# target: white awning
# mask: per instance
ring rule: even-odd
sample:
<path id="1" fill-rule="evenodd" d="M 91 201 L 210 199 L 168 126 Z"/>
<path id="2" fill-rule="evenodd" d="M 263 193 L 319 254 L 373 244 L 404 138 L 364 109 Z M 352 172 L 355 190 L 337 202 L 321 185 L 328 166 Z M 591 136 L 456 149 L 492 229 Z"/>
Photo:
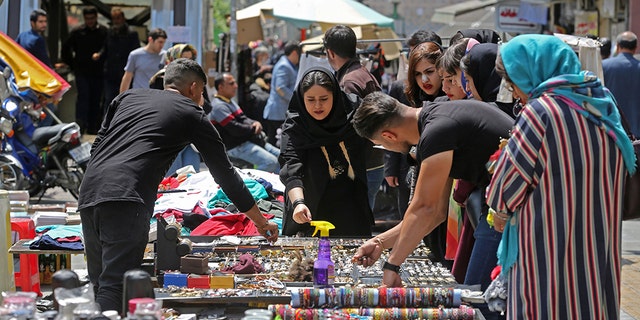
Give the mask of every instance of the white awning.
<path id="1" fill-rule="evenodd" d="M 457 16 L 472 11 L 484 8 L 485 7 L 494 5 L 498 3 L 498 0 L 469 0 L 464 2 L 436 9 L 434 14 L 431 19 L 431 22 L 448 24 L 455 23 Z"/>

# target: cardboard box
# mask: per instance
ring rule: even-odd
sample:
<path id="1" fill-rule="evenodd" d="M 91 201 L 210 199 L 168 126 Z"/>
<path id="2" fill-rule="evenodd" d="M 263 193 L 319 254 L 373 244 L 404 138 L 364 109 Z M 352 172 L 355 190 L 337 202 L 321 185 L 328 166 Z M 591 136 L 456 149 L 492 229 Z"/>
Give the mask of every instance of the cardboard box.
<path id="1" fill-rule="evenodd" d="M 181 273 L 187 273 L 204 275 L 209 273 L 208 258 L 204 256 L 194 255 L 188 255 L 181 257 L 180 268 Z"/>
<path id="2" fill-rule="evenodd" d="M 210 276 L 210 288 L 214 289 L 223 288 L 228 289 L 233 288 L 235 287 L 234 278 L 234 274 L 229 274 L 217 273 Z"/>

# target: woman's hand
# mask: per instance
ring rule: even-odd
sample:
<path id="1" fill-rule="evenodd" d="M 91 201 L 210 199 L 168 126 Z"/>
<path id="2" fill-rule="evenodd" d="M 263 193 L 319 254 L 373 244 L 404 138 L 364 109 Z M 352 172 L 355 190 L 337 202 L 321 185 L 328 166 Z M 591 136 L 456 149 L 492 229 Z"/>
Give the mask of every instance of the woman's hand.
<path id="1" fill-rule="evenodd" d="M 384 249 L 379 241 L 376 240 L 376 237 L 368 240 L 359 247 L 356 252 L 352 259 L 353 262 L 364 266 L 368 267 L 374 264 L 380 257 Z"/>
<path id="2" fill-rule="evenodd" d="M 277 224 L 273 222 L 268 221 L 265 225 L 257 227 L 259 233 L 263 236 L 271 243 L 276 242 L 278 239 L 279 230 Z"/>
<path id="3" fill-rule="evenodd" d="M 301 224 L 303 224 L 311 221 L 312 217 L 309 208 L 304 204 L 302 203 L 297 205 L 294 209 L 293 214 L 293 219 L 296 223 Z"/>
<path id="4" fill-rule="evenodd" d="M 510 216 L 506 214 L 497 212 L 493 212 L 493 218 L 494 228 L 495 230 L 502 233 L 504 231 L 506 224 L 509 220 Z"/>

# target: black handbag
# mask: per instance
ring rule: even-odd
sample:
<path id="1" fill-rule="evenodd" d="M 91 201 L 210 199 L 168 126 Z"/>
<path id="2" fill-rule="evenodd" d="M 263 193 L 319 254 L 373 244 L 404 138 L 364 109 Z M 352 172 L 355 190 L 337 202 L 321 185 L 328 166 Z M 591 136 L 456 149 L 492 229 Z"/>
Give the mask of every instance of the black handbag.
<path id="1" fill-rule="evenodd" d="M 634 175 L 627 174 L 624 191 L 624 196 L 623 211 L 622 220 L 629 220 L 633 219 L 640 218 L 640 175 L 637 171 Z M 640 168 L 640 165 L 637 160 L 639 156 L 637 145 L 635 145 L 636 160 L 636 164 L 637 168 Z M 636 140 L 635 142 L 640 142 Z"/>
<path id="2" fill-rule="evenodd" d="M 622 217 L 623 221 L 640 218 L 640 173 L 637 171 L 640 171 L 640 140 L 637 140 L 635 136 L 631 133 L 629 124 L 621 110 L 620 112 L 622 124 L 626 132 L 633 144 L 634 150 L 636 157 L 636 167 L 637 169 L 635 174 L 631 175 L 627 172 L 624 188 L 623 208 Z"/>

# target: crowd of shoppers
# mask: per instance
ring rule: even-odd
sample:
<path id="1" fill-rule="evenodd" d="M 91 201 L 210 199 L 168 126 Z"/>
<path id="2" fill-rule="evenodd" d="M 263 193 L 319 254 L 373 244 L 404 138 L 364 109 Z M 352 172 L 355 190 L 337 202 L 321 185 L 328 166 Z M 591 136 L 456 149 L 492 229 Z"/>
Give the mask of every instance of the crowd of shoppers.
<path id="1" fill-rule="evenodd" d="M 433 259 L 451 268 L 444 253 L 452 244 L 456 252 L 453 273 L 459 265 L 465 284 L 490 287 L 490 271 L 499 263 L 508 282 L 507 318 L 616 318 L 619 314 L 621 206 L 625 174 L 634 172 L 635 154 L 620 121 L 625 114 L 635 135 L 640 135 L 632 87 L 640 86 L 639 78 L 629 70 L 638 68 L 636 35 L 626 31 L 616 38 L 616 56 L 603 61 L 605 87 L 594 74 L 583 70 L 573 49 L 554 36 L 520 35 L 498 48 L 499 36 L 493 30 L 460 30 L 452 37 L 449 48 L 443 48 L 439 35 L 422 30 L 409 39 L 407 78 L 394 83 L 389 94 L 383 93 L 378 80 L 359 60 L 356 33 L 346 25 L 333 26 L 325 32 L 323 43 L 330 70 L 318 66 L 303 71 L 297 83 L 302 47 L 295 41 L 282 46 L 284 54 L 274 59 L 267 47 L 255 47 L 251 79 L 255 95 L 247 107 L 257 119 L 248 118 L 234 99 L 238 88 L 234 75 L 221 72 L 214 80 L 215 99 L 208 105 L 203 92 L 208 77 L 194 60 L 198 52 L 186 43 L 164 50 L 168 35 L 161 29 L 150 30 L 145 46 L 140 48 L 137 33 L 128 27 L 121 9 L 112 9 L 110 29 L 97 23 L 97 9 L 87 6 L 83 11 L 84 23 L 73 29 L 62 47 L 62 61 L 74 72 L 78 94 L 75 117 L 84 130 L 97 133 L 79 199 L 90 278 L 102 308 L 120 310 L 123 273 L 140 265 L 158 181 L 176 156 L 196 147 L 213 175 L 238 208 L 254 221 L 260 233 L 272 241 L 278 238 L 277 226 L 262 216 L 227 156 L 242 159 L 262 170 L 278 173 L 285 187 L 282 235 L 311 235 L 311 220 L 327 220 L 337 226 L 331 235 L 371 237 L 376 194 L 384 178 L 390 187 L 406 186 L 399 206 L 402 223 L 366 241 L 353 257 L 355 262 L 370 267 L 385 249 L 393 248 L 384 264 L 383 285 L 402 286 L 398 268 L 421 240 L 429 245 Z M 31 30 L 21 33 L 15 40 L 44 64 L 52 67 L 43 35 L 47 25 L 46 11 L 36 10 L 30 16 Z M 450 197 L 464 209 L 464 225 L 457 243 L 446 242 Z M 505 317 L 480 306 L 487 320 Z M 107 109 L 99 108 L 103 96 Z"/>

